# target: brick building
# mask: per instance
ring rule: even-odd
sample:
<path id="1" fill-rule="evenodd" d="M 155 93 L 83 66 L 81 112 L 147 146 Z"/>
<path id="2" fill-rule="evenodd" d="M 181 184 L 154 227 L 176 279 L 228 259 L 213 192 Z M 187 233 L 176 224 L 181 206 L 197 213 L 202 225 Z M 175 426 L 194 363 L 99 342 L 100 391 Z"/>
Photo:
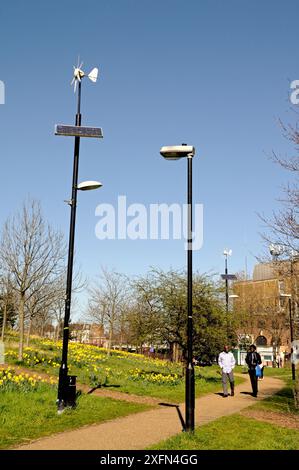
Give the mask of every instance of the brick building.
<path id="1" fill-rule="evenodd" d="M 240 326 L 237 331 L 239 344 L 238 353 L 238 362 L 243 365 L 247 348 L 250 343 L 256 344 L 258 351 L 267 365 L 271 366 L 274 361 L 280 365 L 289 359 L 291 350 L 290 325 L 290 306 L 291 310 L 294 338 L 298 338 L 298 318 L 297 285 L 299 278 L 299 258 L 290 260 L 276 261 L 255 265 L 252 280 L 236 281 L 233 285 L 233 293 L 239 297 L 234 298 L 233 313 L 239 320 Z"/>

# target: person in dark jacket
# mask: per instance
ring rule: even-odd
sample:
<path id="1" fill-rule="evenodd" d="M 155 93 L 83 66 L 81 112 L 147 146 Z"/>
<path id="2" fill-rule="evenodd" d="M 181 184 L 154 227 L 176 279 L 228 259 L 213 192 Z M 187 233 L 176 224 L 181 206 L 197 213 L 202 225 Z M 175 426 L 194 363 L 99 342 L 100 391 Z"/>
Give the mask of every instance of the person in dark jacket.
<path id="1" fill-rule="evenodd" d="M 260 354 L 256 352 L 256 345 L 252 344 L 246 356 L 245 361 L 248 367 L 248 372 L 250 377 L 253 395 L 255 397 L 257 397 L 258 389 L 258 379 L 256 373 L 256 366 L 261 364 L 262 362 Z"/>

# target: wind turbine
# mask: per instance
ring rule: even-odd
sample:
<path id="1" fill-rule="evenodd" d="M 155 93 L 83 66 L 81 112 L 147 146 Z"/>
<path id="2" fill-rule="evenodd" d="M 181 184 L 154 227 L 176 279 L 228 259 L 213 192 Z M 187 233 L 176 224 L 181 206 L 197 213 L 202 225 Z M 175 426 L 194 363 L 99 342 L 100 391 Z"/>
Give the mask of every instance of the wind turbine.
<path id="1" fill-rule="evenodd" d="M 98 68 L 96 68 L 96 67 L 91 70 L 89 74 L 84 74 L 86 73 L 82 70 L 83 62 L 79 65 L 79 59 L 77 65 L 77 67 L 73 66 L 74 70 L 73 74 L 73 78 L 70 85 L 74 85 L 74 92 L 76 92 L 77 82 L 81 83 L 82 78 L 86 76 L 94 83 L 97 81 L 98 75 Z"/>

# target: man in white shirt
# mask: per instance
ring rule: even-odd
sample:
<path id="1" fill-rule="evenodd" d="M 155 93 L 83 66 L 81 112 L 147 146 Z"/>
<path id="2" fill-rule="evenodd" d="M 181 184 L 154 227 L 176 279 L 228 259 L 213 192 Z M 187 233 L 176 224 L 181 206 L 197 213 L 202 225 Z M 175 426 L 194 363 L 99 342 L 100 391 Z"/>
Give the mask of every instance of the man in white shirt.
<path id="1" fill-rule="evenodd" d="M 223 392 L 223 396 L 225 399 L 228 395 L 227 386 L 227 380 L 229 380 L 230 384 L 231 392 L 231 396 L 234 396 L 234 378 L 233 369 L 235 366 L 235 359 L 233 355 L 229 350 L 229 346 L 225 345 L 222 352 L 219 354 L 218 363 L 221 369 L 222 377 Z"/>

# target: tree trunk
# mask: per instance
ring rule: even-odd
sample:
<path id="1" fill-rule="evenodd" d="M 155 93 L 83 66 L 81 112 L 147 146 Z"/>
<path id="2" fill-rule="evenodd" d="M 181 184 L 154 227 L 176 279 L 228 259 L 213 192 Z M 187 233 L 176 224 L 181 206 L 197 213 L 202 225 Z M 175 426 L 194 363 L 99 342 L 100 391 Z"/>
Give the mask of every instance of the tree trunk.
<path id="1" fill-rule="evenodd" d="M 30 315 L 28 328 L 27 332 L 26 343 L 26 347 L 30 346 L 29 345 L 31 330 L 32 322 L 32 318 Z"/>
<path id="2" fill-rule="evenodd" d="M 24 312 L 25 302 L 24 295 L 21 294 L 19 309 L 19 343 L 18 360 L 21 361 L 23 360 L 23 356 L 24 338 L 24 318 L 25 314 Z"/>
<path id="3" fill-rule="evenodd" d="M 60 340 L 59 339 L 60 331 L 60 321 L 59 321 L 56 327 L 56 341 Z"/>
<path id="4" fill-rule="evenodd" d="M 7 302 L 5 302 L 4 306 L 3 319 L 2 328 L 1 337 L 1 341 L 4 341 L 5 330 L 6 326 L 7 316 Z"/>
<path id="5" fill-rule="evenodd" d="M 277 349 L 276 345 L 277 344 L 273 345 L 273 360 L 272 364 L 273 368 L 276 368 L 277 366 L 276 359 L 277 361 Z"/>
<path id="6" fill-rule="evenodd" d="M 113 332 L 113 328 L 112 326 L 110 327 L 109 338 L 108 344 L 107 357 L 111 356 L 110 355 L 111 348 L 112 342 Z"/>
<path id="7" fill-rule="evenodd" d="M 178 343 L 174 342 L 173 344 L 172 351 L 172 361 L 176 363 L 179 362 L 179 347 Z"/>

